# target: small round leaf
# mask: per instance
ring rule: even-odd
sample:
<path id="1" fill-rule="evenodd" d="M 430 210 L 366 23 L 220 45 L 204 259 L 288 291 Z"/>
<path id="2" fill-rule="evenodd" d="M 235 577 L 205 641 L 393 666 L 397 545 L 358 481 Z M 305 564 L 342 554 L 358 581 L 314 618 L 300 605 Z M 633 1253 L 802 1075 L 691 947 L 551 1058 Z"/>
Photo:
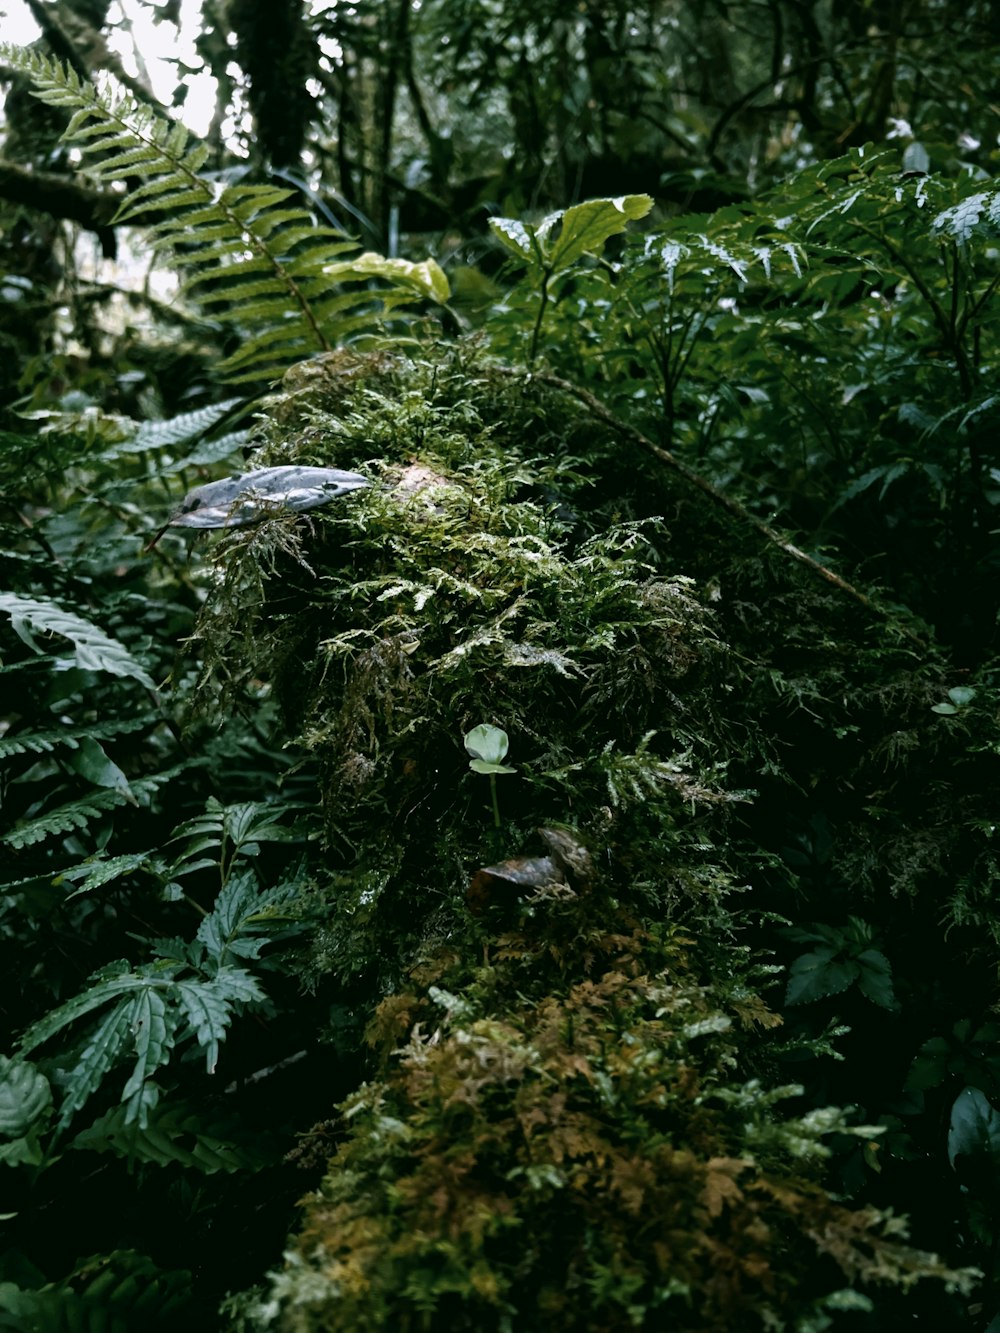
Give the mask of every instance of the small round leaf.
<path id="1" fill-rule="evenodd" d="M 477 760 L 484 761 L 489 764 L 500 764 L 506 755 L 509 747 L 508 737 L 505 731 L 487 724 L 480 724 L 465 735 L 464 744 L 467 751 Z"/>

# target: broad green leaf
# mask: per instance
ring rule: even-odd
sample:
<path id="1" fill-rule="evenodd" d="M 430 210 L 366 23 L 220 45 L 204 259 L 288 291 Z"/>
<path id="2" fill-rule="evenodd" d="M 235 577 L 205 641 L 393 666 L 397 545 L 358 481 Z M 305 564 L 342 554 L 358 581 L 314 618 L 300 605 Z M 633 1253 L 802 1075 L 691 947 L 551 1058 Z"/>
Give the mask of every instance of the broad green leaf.
<path id="1" fill-rule="evenodd" d="M 943 1082 L 948 1070 L 952 1049 L 948 1041 L 942 1037 L 931 1037 L 921 1046 L 910 1067 L 905 1084 L 906 1090 L 926 1090 L 937 1086 Z"/>
<path id="2" fill-rule="evenodd" d="M 599 254 L 609 237 L 625 230 L 628 222 L 645 216 L 652 207 L 652 197 L 642 194 L 592 200 L 572 207 L 562 213 L 562 229 L 548 256 L 548 262 L 554 271 L 568 268 L 586 253 Z"/>
<path id="3" fill-rule="evenodd" d="M 794 961 L 789 970 L 789 978 L 784 1002 L 789 1005 L 811 1003 L 846 990 L 859 976 L 859 966 L 855 963 L 837 956 L 832 948 L 823 948 L 803 955 Z"/>
<path id="4" fill-rule="evenodd" d="M 111 760 L 100 743 L 92 738 L 83 737 L 76 748 L 72 750 L 66 761 L 71 768 L 96 786 L 112 789 L 123 795 L 128 802 L 134 805 L 138 804 L 123 770 Z"/>
<path id="5" fill-rule="evenodd" d="M 470 769 L 475 772 L 483 774 L 512 774 L 518 770 L 514 767 L 478 759 L 471 759 L 469 765 Z"/>
<path id="6" fill-rule="evenodd" d="M 526 224 L 516 219 L 502 218 L 490 218 L 489 223 L 491 231 L 509 252 L 521 261 L 530 262 L 536 258 L 536 250 L 532 240 L 532 234 Z"/>
<path id="7" fill-rule="evenodd" d="M 857 955 L 854 961 L 859 969 L 857 980 L 861 993 L 873 1003 L 888 1010 L 895 1011 L 899 1008 L 893 989 L 891 968 L 888 959 L 879 950 L 869 949 Z"/>
<path id="8" fill-rule="evenodd" d="M 954 1169 L 960 1157 L 970 1159 L 968 1165 L 994 1179 L 1000 1172 L 1000 1115 L 980 1089 L 967 1086 L 957 1097 L 952 1107 L 947 1142 L 948 1159 Z"/>
<path id="9" fill-rule="evenodd" d="M 447 277 L 437 263 L 432 259 L 416 262 L 400 258 L 388 258 L 373 252 L 364 252 L 355 259 L 332 266 L 328 270 L 332 277 L 341 279 L 355 277 L 364 279 L 372 277 L 382 278 L 390 282 L 401 283 L 413 288 L 418 294 L 444 304 L 450 297 L 450 289 Z"/>

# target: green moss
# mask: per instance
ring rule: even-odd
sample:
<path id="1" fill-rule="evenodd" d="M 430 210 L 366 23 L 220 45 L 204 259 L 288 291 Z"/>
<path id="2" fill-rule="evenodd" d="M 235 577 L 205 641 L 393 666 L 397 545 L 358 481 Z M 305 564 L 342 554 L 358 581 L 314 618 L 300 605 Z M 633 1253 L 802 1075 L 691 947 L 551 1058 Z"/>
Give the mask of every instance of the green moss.
<path id="1" fill-rule="evenodd" d="M 924 1252 L 906 1248 L 891 1212 L 841 1204 L 825 1191 L 819 1137 L 833 1130 L 854 1142 L 840 1111 L 781 1117 L 777 1058 L 758 1035 L 781 1022 L 760 996 L 746 930 L 788 892 L 792 877 L 774 853 L 811 809 L 849 767 L 855 782 L 880 781 L 917 733 L 939 747 L 955 740 L 927 730 L 937 662 L 916 666 L 912 641 L 872 613 L 841 598 L 657 476 L 609 434 L 533 383 L 495 376 L 463 348 L 421 361 L 333 354 L 276 401 L 256 461 L 336 465 L 366 472 L 374 486 L 307 519 L 277 518 L 218 545 L 218 582 L 201 621 L 211 691 L 266 683 L 280 706 L 287 738 L 319 761 L 327 845 L 308 902 L 315 925 L 299 965 L 311 986 L 332 985 L 371 1015 L 376 1078 L 342 1107 L 345 1137 L 272 1294 L 253 1319 L 287 1329 L 601 1329 L 666 1326 L 680 1330 L 825 1328 L 821 1304 L 846 1283 L 882 1281 L 904 1287 L 923 1274 L 968 1284 Z M 487 780 L 469 770 L 462 737 L 485 722 L 510 737 L 497 830 Z M 536 828 L 558 826 L 578 861 L 558 866 L 535 842 Z M 836 798 L 835 818 L 862 821 L 865 805 L 853 788 Z M 887 872 L 881 861 L 850 886 L 860 898 Z M 830 1049 L 807 1025 L 786 1049 Z M 748 875 L 754 877 L 752 916 L 737 913 Z M 607 483 L 612 469 L 631 477 L 627 487 Z"/>

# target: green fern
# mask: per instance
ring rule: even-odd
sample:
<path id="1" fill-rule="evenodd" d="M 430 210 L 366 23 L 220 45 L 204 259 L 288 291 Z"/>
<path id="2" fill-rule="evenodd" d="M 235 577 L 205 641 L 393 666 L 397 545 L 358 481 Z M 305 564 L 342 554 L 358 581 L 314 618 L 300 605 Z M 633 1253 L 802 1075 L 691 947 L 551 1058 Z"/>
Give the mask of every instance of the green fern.
<path id="1" fill-rule="evenodd" d="M 97 182 L 116 190 L 130 183 L 113 222 L 148 225 L 156 252 L 166 253 L 184 276 L 182 291 L 215 320 L 236 325 L 247 340 L 218 366 L 221 375 L 233 383 L 260 382 L 277 377 L 291 364 L 377 326 L 380 314 L 420 300 L 447 300 L 448 282 L 433 260 L 418 264 L 358 253 L 355 244 L 336 231 L 316 224 L 308 211 L 290 202 L 293 192 L 271 186 L 236 184 L 224 187 L 200 174 L 210 154 L 206 145 L 192 141 L 185 127 L 162 119 L 127 92 L 109 84 L 102 91 L 39 52 L 0 45 L 0 59 L 32 80 L 42 101 L 72 114 L 64 138 L 87 156 L 89 173 Z M 372 289 L 373 279 L 385 286 L 379 293 Z"/>
<path id="2" fill-rule="evenodd" d="M 235 1116 L 197 1109 L 192 1105 L 173 1104 L 152 1108 L 145 1128 L 127 1120 L 126 1108 L 119 1106 L 111 1109 L 74 1137 L 71 1147 L 98 1152 L 110 1152 L 135 1162 L 164 1166 L 178 1164 L 200 1171 L 206 1175 L 256 1169 L 274 1160 L 274 1151 L 265 1138 L 249 1137 L 245 1127 Z"/>
<path id="3" fill-rule="evenodd" d="M 149 1259 L 132 1251 L 119 1251 L 82 1260 L 65 1280 L 30 1289 L 7 1281 L 0 1283 L 0 1326 L 22 1329 L 43 1330 L 47 1333 L 102 1333 L 106 1330 L 175 1329 L 189 1317 L 192 1306 L 190 1272 L 161 1270 Z"/>
<path id="4" fill-rule="evenodd" d="M 77 726 L 8 733 L 0 737 L 0 760 L 16 755 L 30 753 L 50 753 L 63 746 L 76 749 L 83 739 L 101 740 L 115 737 L 153 725 L 158 720 L 154 715 L 149 714 L 130 718 L 123 718 Z"/>
<path id="5" fill-rule="evenodd" d="M 133 779 L 125 790 L 113 787 L 97 789 L 80 798 L 22 821 L 0 836 L 0 842 L 15 848 L 22 848 L 43 841 L 47 838 L 84 829 L 100 815 L 125 803 L 144 805 L 158 787 L 168 782 L 189 765 L 185 763 L 142 779 Z"/>
<path id="6" fill-rule="evenodd" d="M 77 800 L 65 803 L 52 810 L 19 823 L 0 836 L 0 842 L 17 850 L 43 841 L 47 838 L 82 830 L 102 814 L 126 802 L 127 798 L 123 792 L 111 788 L 96 790 Z"/>

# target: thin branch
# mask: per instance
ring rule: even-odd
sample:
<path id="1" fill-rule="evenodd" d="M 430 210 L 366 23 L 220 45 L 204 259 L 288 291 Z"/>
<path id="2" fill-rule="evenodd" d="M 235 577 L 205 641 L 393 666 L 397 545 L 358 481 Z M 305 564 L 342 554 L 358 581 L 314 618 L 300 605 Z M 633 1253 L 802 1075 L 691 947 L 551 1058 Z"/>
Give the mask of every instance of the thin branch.
<path id="1" fill-rule="evenodd" d="M 82 79 L 90 80 L 95 69 L 107 69 L 143 103 L 162 113 L 164 107 L 148 84 L 129 75 L 122 64 L 120 57 L 108 47 L 103 34 L 71 11 L 58 12 L 59 5 L 46 4 L 39 0 L 27 0 L 28 7 L 40 27 L 53 55 L 69 64 Z"/>
<path id="2" fill-rule="evenodd" d="M 81 184 L 69 177 L 50 172 L 34 171 L 14 162 L 0 158 L 0 198 L 76 223 L 91 231 L 102 232 L 108 229 L 115 214 L 122 201 L 122 196 Z"/>
<path id="3" fill-rule="evenodd" d="M 620 420 L 595 396 L 587 390 L 549 372 L 528 372 L 513 367 L 491 366 L 493 373 L 548 385 L 575 398 L 585 406 L 592 415 L 654 456 L 703 493 L 710 501 L 755 530 L 770 544 L 852 598 L 867 610 L 892 621 L 904 635 L 923 650 L 926 646 L 917 634 L 890 616 L 863 592 L 808 554 L 788 541 L 779 533 L 754 515 L 739 501 L 719 490 L 705 478 L 665 448 L 656 444 L 634 427 Z"/>

